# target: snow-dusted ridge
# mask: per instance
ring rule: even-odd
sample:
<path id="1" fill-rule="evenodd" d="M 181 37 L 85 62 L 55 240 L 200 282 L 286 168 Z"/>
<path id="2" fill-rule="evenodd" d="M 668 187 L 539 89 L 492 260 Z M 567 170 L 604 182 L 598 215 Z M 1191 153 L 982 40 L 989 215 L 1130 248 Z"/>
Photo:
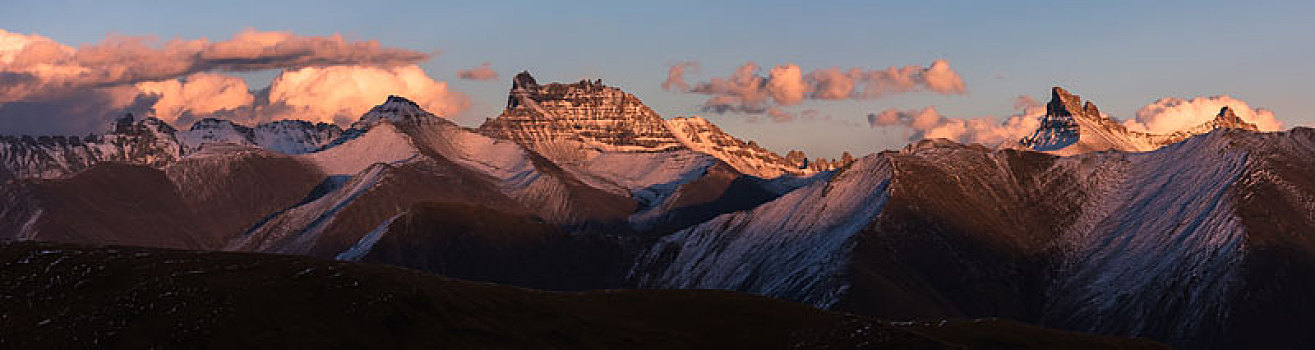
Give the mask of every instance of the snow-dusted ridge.
<path id="1" fill-rule="evenodd" d="M 656 288 L 731 289 L 795 300 L 820 307 L 828 307 L 838 302 L 849 286 L 844 276 L 853 237 L 882 210 L 888 193 L 887 188 L 892 175 L 888 162 L 880 156 L 872 155 L 859 160 L 827 181 L 817 181 L 749 211 L 725 214 L 665 237 L 643 255 L 631 273 L 641 287 Z"/>

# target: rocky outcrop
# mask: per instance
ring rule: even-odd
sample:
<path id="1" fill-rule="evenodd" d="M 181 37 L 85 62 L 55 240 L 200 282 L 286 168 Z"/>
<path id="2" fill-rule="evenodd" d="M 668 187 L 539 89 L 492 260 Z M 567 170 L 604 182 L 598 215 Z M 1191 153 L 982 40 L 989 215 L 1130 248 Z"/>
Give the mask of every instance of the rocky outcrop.
<path id="1" fill-rule="evenodd" d="M 496 138 L 512 140 L 556 161 L 579 162 L 606 151 L 649 152 L 670 150 L 683 147 L 682 143 L 671 133 L 660 116 L 634 96 L 619 89 L 603 85 L 600 81 L 582 81 L 572 84 L 554 83 L 540 86 L 527 71 L 515 76 L 506 109 L 499 116 L 488 120 L 477 129 L 480 133 Z"/>
<path id="2" fill-rule="evenodd" d="M 741 140 L 725 132 L 703 117 L 678 117 L 666 121 L 667 125 L 681 142 L 693 150 L 711 155 L 725 162 L 745 174 L 767 179 L 775 178 L 784 175 L 807 175 L 816 171 L 791 161 L 760 146 L 755 142 Z"/>

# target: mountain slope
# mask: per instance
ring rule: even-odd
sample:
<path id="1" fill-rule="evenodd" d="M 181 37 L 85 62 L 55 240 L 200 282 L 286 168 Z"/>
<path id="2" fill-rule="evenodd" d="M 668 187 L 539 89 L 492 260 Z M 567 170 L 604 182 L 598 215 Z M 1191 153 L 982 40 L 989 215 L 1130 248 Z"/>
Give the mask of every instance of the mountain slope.
<path id="1" fill-rule="evenodd" d="M 883 159 L 870 155 L 856 162 L 827 181 L 816 182 L 751 210 L 723 215 L 665 237 L 641 257 L 633 273 L 639 286 L 648 288 L 731 289 L 779 297 L 823 307 L 833 305 L 848 287 L 841 277 L 845 266 L 844 256 L 851 245 L 850 239 L 881 210 L 886 200 L 891 170 Z"/>
<path id="2" fill-rule="evenodd" d="M 116 244 L 172 248 L 213 249 L 223 244 L 211 228 L 204 225 L 189 208 L 179 191 L 172 185 L 164 172 L 145 166 L 113 163 L 106 163 L 91 168 L 66 179 L 56 180 L 30 180 L 0 184 L 0 217 L 5 218 L 0 224 L 0 240 L 35 240 L 78 243 Z"/>
<path id="3" fill-rule="evenodd" d="M 667 126 L 685 146 L 693 150 L 711 155 L 725 162 L 744 174 L 766 179 L 770 179 L 785 175 L 805 175 L 816 173 L 813 170 L 794 164 L 778 154 L 762 148 L 752 141 L 746 142 L 726 133 L 706 119 L 699 117 L 679 117 L 666 120 Z"/>
<path id="4" fill-rule="evenodd" d="M 273 213 L 299 202 L 325 178 L 324 172 L 312 164 L 294 157 L 258 148 L 245 147 L 231 144 L 207 144 L 199 151 L 164 167 L 163 170 L 197 220 L 212 229 L 221 242 L 226 242 L 241 234 Z"/>
<path id="5" fill-rule="evenodd" d="M 716 215 L 721 205 L 704 205 L 718 198 L 738 198 L 745 201 L 756 198 L 769 199 L 775 196 L 743 195 L 725 192 L 728 186 L 701 186 L 701 190 L 719 192 L 701 196 L 676 194 L 707 176 L 723 176 L 725 170 L 717 164 L 727 164 L 732 171 L 746 174 L 738 169 L 745 164 L 756 164 L 746 159 L 751 156 L 768 157 L 774 155 L 760 148 L 751 148 L 706 122 L 674 133 L 671 125 L 632 95 L 597 82 L 583 81 L 573 84 L 539 84 L 525 71 L 513 79 L 507 107 L 498 117 L 489 119 L 477 129 L 483 135 L 511 141 L 544 158 L 587 186 L 630 198 L 637 202 L 638 209 L 627 221 L 638 230 L 678 228 L 691 223 L 688 207 L 702 205 Z M 750 192 L 763 194 L 780 193 L 763 188 L 756 182 L 745 180 L 740 187 Z M 777 177 L 781 174 L 751 167 L 750 176 Z M 759 201 L 725 208 L 729 210 L 743 209 L 763 202 Z M 741 149 L 759 151 L 746 155 Z"/>
<path id="6" fill-rule="evenodd" d="M 889 152 L 860 160 L 825 184 L 805 187 L 748 212 L 727 214 L 668 237 L 644 254 L 632 277 L 643 287 L 712 288 L 746 291 L 889 318 L 1002 316 L 1062 328 L 1106 334 L 1148 337 L 1187 347 L 1228 347 L 1241 344 L 1250 330 L 1265 329 L 1273 345 L 1310 344 L 1308 323 L 1277 322 L 1288 312 L 1278 304 L 1313 311 L 1311 279 L 1300 275 L 1315 268 L 1315 250 L 1303 228 L 1314 222 L 1306 173 L 1294 170 L 1315 159 L 1315 132 L 1301 128 L 1273 135 L 1225 128 L 1147 153 L 1093 153 L 1065 158 L 1018 150 L 997 150 L 929 140 L 897 153 Z M 864 196 L 872 211 L 851 212 L 839 217 L 859 221 L 846 225 L 824 211 L 850 207 L 848 196 Z M 865 183 L 889 182 L 888 186 L 841 187 L 847 175 L 867 173 Z M 825 187 L 846 188 L 841 197 L 818 189 Z M 1278 271 L 1291 278 L 1277 283 L 1269 275 Z M 779 214 L 763 215 L 777 207 L 789 209 Z M 1282 296 L 1281 302 L 1255 295 Z M 854 169 L 890 169 L 885 173 Z"/>

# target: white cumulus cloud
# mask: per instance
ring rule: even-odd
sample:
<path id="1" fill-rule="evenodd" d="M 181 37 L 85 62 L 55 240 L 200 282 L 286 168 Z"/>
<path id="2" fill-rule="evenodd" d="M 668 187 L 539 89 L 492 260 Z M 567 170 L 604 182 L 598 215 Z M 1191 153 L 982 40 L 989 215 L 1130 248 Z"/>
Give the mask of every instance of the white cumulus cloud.
<path id="1" fill-rule="evenodd" d="M 1224 106 L 1230 107 L 1238 117 L 1245 121 L 1255 124 L 1262 131 L 1275 131 L 1282 130 L 1283 126 L 1272 111 L 1264 108 L 1253 108 L 1245 102 L 1227 95 L 1208 96 L 1189 99 L 1172 97 L 1162 98 L 1137 110 L 1135 118 L 1123 123 L 1131 130 L 1155 133 L 1170 133 L 1192 127 L 1212 120 Z"/>

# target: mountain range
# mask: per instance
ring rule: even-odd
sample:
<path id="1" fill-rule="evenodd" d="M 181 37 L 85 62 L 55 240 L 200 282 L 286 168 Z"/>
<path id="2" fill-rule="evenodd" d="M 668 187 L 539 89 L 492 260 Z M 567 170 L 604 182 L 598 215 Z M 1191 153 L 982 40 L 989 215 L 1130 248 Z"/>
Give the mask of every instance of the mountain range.
<path id="1" fill-rule="evenodd" d="M 462 127 L 400 96 L 391 96 L 348 127 L 285 120 L 249 127 L 218 119 L 203 119 L 184 132 L 154 118 L 117 120 L 108 134 L 83 137 L 7 137 L 0 140 L 0 237 L 13 240 L 287 254 L 401 266 L 451 277 L 552 290 L 642 289 L 719 289 L 746 292 L 869 317 L 898 320 L 997 317 L 1066 330 L 1151 339 L 1190 348 L 1315 346 L 1315 195 L 1315 130 L 1303 128 L 1264 134 L 1225 107 L 1211 122 L 1169 134 L 1133 132 L 1061 88 L 1055 87 L 1040 128 L 1032 135 L 996 148 L 935 139 L 854 159 L 810 161 L 798 150 L 783 156 L 729 134 L 702 117 L 664 119 L 631 94 L 597 81 L 541 84 L 525 72 L 513 77 L 506 110 L 475 128 Z"/>

